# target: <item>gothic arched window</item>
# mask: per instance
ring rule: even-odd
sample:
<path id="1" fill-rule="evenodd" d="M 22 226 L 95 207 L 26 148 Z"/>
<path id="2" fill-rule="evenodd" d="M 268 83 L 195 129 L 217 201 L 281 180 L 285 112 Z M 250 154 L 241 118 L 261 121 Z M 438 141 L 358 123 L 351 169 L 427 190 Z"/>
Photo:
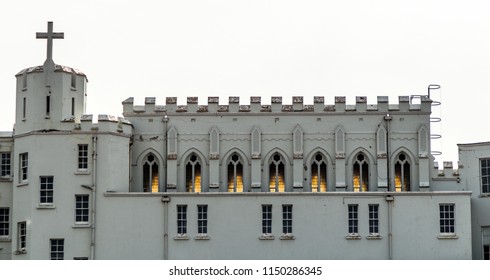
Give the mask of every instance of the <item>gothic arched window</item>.
<path id="1" fill-rule="evenodd" d="M 399 192 L 404 191 L 409 191 L 411 190 L 411 186 L 410 177 L 411 176 L 410 169 L 410 164 L 408 160 L 408 156 L 404 153 L 400 153 L 397 158 L 395 164 L 395 191 Z"/>
<path id="2" fill-rule="evenodd" d="M 368 191 L 369 189 L 369 166 L 366 157 L 363 153 L 359 153 L 356 157 L 353 164 L 353 188 L 354 192 L 361 192 Z"/>
<path id="3" fill-rule="evenodd" d="M 159 190 L 159 173 L 158 162 L 156 158 L 153 154 L 149 153 L 146 157 L 143 162 L 143 191 L 146 192 L 158 192 Z"/>
<path id="4" fill-rule="evenodd" d="M 243 192 L 243 165 L 241 159 L 238 154 L 234 153 L 229 159 L 228 164 L 228 192 Z"/>
<path id="5" fill-rule="evenodd" d="M 314 157 L 311 166 L 311 188 L 312 192 L 326 192 L 327 190 L 327 167 L 326 160 L 322 154 L 321 153 L 317 153 Z"/>
<path id="6" fill-rule="evenodd" d="M 199 161 L 199 159 L 195 154 L 191 154 L 188 161 L 187 160 L 186 169 L 186 191 L 189 192 L 201 192 L 201 165 Z"/>
<path id="7" fill-rule="evenodd" d="M 276 153 L 271 157 L 271 159 L 269 165 L 269 188 L 270 192 L 284 192 L 285 190 L 285 166 L 284 161 L 280 154 Z"/>

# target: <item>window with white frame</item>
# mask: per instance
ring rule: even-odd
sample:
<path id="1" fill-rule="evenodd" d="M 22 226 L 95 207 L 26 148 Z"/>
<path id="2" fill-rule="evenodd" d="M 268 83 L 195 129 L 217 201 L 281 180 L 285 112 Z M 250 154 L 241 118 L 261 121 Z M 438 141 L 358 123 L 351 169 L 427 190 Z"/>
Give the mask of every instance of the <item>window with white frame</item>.
<path id="1" fill-rule="evenodd" d="M 80 224 L 87 224 L 89 221 L 89 196 L 88 194 L 85 194 L 81 195 L 75 195 L 75 223 Z"/>
<path id="2" fill-rule="evenodd" d="M 349 204 L 348 207 L 348 233 L 351 234 L 357 234 L 358 232 L 358 205 L 356 204 Z"/>
<path id="3" fill-rule="evenodd" d="M 375 205 L 369 205 L 369 234 L 372 235 L 378 235 L 379 233 L 379 205 L 377 204 L 373 204 Z"/>
<path id="4" fill-rule="evenodd" d="M 481 179 L 481 193 L 490 193 L 490 158 L 486 159 L 480 159 Z"/>
<path id="5" fill-rule="evenodd" d="M 78 170 L 80 170 L 84 171 L 88 170 L 88 158 L 89 160 L 88 151 L 88 144 L 78 144 Z"/>
<path id="6" fill-rule="evenodd" d="M 53 260 L 63 260 L 64 258 L 64 239 L 50 239 L 50 259 Z"/>
<path id="7" fill-rule="evenodd" d="M 187 233 L 187 205 L 177 205 L 177 234 L 180 235 L 186 235 Z"/>
<path id="8" fill-rule="evenodd" d="M 43 204 L 53 204 L 54 184 L 54 180 L 53 176 L 41 176 L 40 179 L 40 203 Z"/>
<path id="9" fill-rule="evenodd" d="M 441 204 L 439 205 L 440 219 L 440 233 L 443 234 L 454 234 L 455 232 L 455 205 L 453 204 Z"/>
<path id="10" fill-rule="evenodd" d="M 272 233 L 272 205 L 262 205 L 262 234 L 265 235 L 271 235 Z"/>
<path id="11" fill-rule="evenodd" d="M 292 224 L 293 220 L 292 205 L 282 205 L 282 209 L 283 217 L 282 221 L 283 223 L 283 234 L 292 234 Z"/>
<path id="12" fill-rule="evenodd" d="M 27 247 L 27 225 L 25 221 L 21 222 L 20 221 L 17 225 L 17 249 L 20 251 L 25 250 Z"/>
<path id="13" fill-rule="evenodd" d="M 10 225 L 9 212 L 9 208 L 0 208 L 0 237 L 5 237 L 9 236 L 10 232 L 9 233 Z"/>
<path id="14" fill-rule="evenodd" d="M 19 182 L 27 182 L 28 178 L 28 153 L 21 153 L 19 156 L 19 174 L 20 174 L 19 178 Z"/>
<path id="15" fill-rule="evenodd" d="M 208 231 L 208 205 L 199 205 L 197 206 L 198 210 L 198 234 L 201 235 L 207 235 Z"/>
<path id="16" fill-rule="evenodd" d="M 9 178 L 11 175 L 11 154 L 8 152 L 3 152 L 1 153 L 0 154 L 0 178 Z"/>

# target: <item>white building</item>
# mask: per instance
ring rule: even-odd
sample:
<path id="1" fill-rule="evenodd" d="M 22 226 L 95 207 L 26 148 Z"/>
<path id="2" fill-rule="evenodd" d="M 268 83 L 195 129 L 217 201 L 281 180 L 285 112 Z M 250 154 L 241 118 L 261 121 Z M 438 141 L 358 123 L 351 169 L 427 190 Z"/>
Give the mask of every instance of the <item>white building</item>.
<path id="1" fill-rule="evenodd" d="M 461 145 L 460 170 L 453 170 L 451 163 L 445 163 L 443 171 L 435 167 L 430 147 L 430 120 L 432 101 L 428 96 L 400 96 L 398 104 L 388 104 L 388 97 L 378 97 L 376 104 L 369 104 L 365 97 L 357 97 L 355 106 L 346 104 L 345 97 L 335 97 L 331 105 L 322 97 L 315 97 L 312 105 L 303 104 L 303 97 L 294 97 L 291 105 L 282 104 L 282 97 L 273 97 L 270 105 L 263 105 L 260 97 L 251 97 L 248 105 L 242 105 L 238 97 L 230 97 L 225 106 L 216 97 L 209 97 L 206 105 L 199 105 L 197 97 L 188 97 L 184 106 L 174 97 L 166 97 L 165 105 L 157 105 L 155 97 L 147 98 L 142 106 L 134 105 L 131 97 L 123 102 L 123 119 L 100 114 L 97 119 L 85 114 L 87 77 L 79 70 L 54 64 L 51 57 L 52 39 L 63 38 L 62 33 L 52 33 L 52 24 L 48 23 L 48 33 L 38 33 L 38 38 L 48 38 L 48 57 L 44 65 L 25 69 L 17 74 L 15 131 L 0 134 L 1 173 L 0 182 L 0 259 L 350 259 L 477 259 L 488 258 L 490 220 L 484 215 L 489 211 L 487 172 L 490 167 L 490 144 Z"/>

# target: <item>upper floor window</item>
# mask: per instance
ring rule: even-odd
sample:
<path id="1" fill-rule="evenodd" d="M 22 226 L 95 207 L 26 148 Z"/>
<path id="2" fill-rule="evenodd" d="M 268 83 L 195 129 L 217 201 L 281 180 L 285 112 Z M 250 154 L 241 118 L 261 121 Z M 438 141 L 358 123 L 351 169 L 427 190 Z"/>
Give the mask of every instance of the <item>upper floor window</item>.
<path id="1" fill-rule="evenodd" d="M 10 221 L 9 216 L 9 208 L 0 208 L 0 237 L 10 236 L 9 235 L 10 224 L 9 221 Z"/>
<path id="2" fill-rule="evenodd" d="M 411 174 L 410 169 L 410 164 L 408 160 L 408 156 L 404 153 L 400 153 L 397 158 L 396 160 L 395 167 L 395 191 L 399 192 L 402 191 L 410 191 L 411 189 L 411 185 L 410 178 Z"/>
<path id="3" fill-rule="evenodd" d="M 480 159 L 481 177 L 481 192 L 484 193 L 490 193 L 490 159 Z"/>
<path id="4" fill-rule="evenodd" d="M 230 158 L 228 162 L 228 192 L 243 192 L 243 165 L 241 159 L 238 155 L 239 154 L 234 153 Z"/>
<path id="5" fill-rule="evenodd" d="M 201 164 L 198 157 L 194 154 L 192 154 L 189 158 L 189 159 L 186 165 L 186 191 L 189 192 L 201 192 Z"/>
<path id="6" fill-rule="evenodd" d="M 88 170 L 88 144 L 78 144 L 78 170 Z"/>
<path id="7" fill-rule="evenodd" d="M 23 153 L 19 155 L 19 172 L 20 174 L 19 179 L 21 183 L 23 182 L 27 182 L 28 178 L 28 153 Z"/>
<path id="8" fill-rule="evenodd" d="M 327 166 L 326 161 L 323 155 L 319 153 L 317 153 L 314 157 L 311 166 L 311 188 L 312 192 L 323 192 L 327 191 Z"/>
<path id="9" fill-rule="evenodd" d="M 272 157 L 270 161 L 269 168 L 269 188 L 270 192 L 284 192 L 285 190 L 285 166 L 283 158 L 277 153 L 272 156 Z"/>
<path id="10" fill-rule="evenodd" d="M 54 184 L 53 176 L 41 176 L 40 179 L 40 203 L 43 204 L 53 204 Z"/>
<path id="11" fill-rule="evenodd" d="M 443 234 L 454 234 L 455 232 L 455 205 L 453 204 L 441 204 L 439 205 L 440 219 L 440 233 Z"/>
<path id="12" fill-rule="evenodd" d="M 365 155 L 361 153 L 359 153 L 356 157 L 353 166 L 353 190 L 356 192 L 364 191 L 368 191 L 369 187 L 369 166 Z"/>
<path id="13" fill-rule="evenodd" d="M 11 176 L 11 154 L 8 152 L 3 152 L 1 153 L 0 154 L 0 178 L 7 178 Z"/>
<path id="14" fill-rule="evenodd" d="M 143 191 L 146 192 L 158 192 L 159 190 L 159 170 L 158 163 L 156 158 L 153 154 L 149 153 L 146 157 L 143 164 Z"/>
<path id="15" fill-rule="evenodd" d="M 78 223 L 85 224 L 89 222 L 89 195 L 75 195 L 75 222 Z"/>

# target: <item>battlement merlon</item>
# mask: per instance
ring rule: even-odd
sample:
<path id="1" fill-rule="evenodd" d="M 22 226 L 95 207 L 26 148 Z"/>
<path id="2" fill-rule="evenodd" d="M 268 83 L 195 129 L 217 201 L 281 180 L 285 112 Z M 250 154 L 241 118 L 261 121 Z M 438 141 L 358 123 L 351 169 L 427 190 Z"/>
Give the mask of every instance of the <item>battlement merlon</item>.
<path id="1" fill-rule="evenodd" d="M 124 118 L 120 117 L 116 117 L 111 115 L 101 114 L 97 116 L 97 122 L 94 122 L 94 117 L 90 114 L 86 114 L 81 116 L 80 123 L 76 123 L 73 119 L 66 119 L 62 121 L 65 130 L 73 130 L 81 132 L 89 132 L 94 131 L 112 133 L 117 133 L 128 134 L 128 135 L 132 133 L 132 125 L 130 121 Z"/>
<path id="2" fill-rule="evenodd" d="M 198 97 L 186 97 L 187 105 L 179 105 L 177 102 L 177 97 L 166 97 L 166 105 L 156 105 L 156 97 L 145 97 L 145 105 L 134 105 L 134 98 L 130 97 L 122 102 L 124 116 L 131 116 L 143 114 L 204 113 L 277 113 L 300 112 L 327 113 L 339 113 L 352 112 L 356 113 L 377 112 L 385 113 L 398 112 L 424 112 L 430 114 L 432 101 L 426 96 L 422 96 L 419 103 L 411 103 L 411 96 L 399 96 L 399 100 L 398 104 L 389 104 L 389 100 L 388 96 L 377 96 L 377 104 L 368 104 L 367 96 L 357 96 L 355 105 L 346 104 L 346 96 L 335 96 L 333 105 L 326 105 L 324 96 L 314 96 L 312 105 L 307 105 L 303 103 L 304 98 L 301 96 L 292 96 L 292 105 L 284 104 L 281 96 L 272 96 L 270 104 L 262 104 L 262 98 L 259 96 L 251 96 L 249 105 L 240 105 L 240 97 L 236 96 L 229 96 L 228 105 L 219 105 L 219 97 L 208 97 L 208 101 L 207 105 L 199 105 L 198 101 Z"/>

